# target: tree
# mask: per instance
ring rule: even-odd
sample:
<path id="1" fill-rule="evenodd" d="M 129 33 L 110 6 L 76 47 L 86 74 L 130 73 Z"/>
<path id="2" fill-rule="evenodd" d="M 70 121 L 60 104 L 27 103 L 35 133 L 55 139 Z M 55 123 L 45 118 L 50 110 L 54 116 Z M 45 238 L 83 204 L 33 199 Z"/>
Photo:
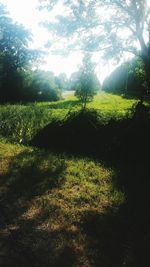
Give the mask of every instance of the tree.
<path id="1" fill-rule="evenodd" d="M 78 81 L 75 87 L 75 96 L 77 96 L 81 101 L 83 109 L 85 109 L 88 101 L 92 101 L 94 96 L 100 88 L 100 85 L 98 80 L 94 72 L 94 65 L 91 60 L 91 58 L 89 55 L 85 55 L 85 56 L 83 59 L 83 64 L 79 71 Z"/>
<path id="2" fill-rule="evenodd" d="M 148 4 L 149 0 L 89 0 L 85 1 L 81 0 L 72 1 L 68 0 L 63 3 L 67 6 L 67 12 L 62 13 L 65 15 L 57 17 L 57 22 L 45 25 L 57 35 L 65 39 L 72 37 L 70 44 L 68 41 L 66 48 L 71 49 L 77 47 L 81 50 L 86 51 L 94 52 L 96 51 L 103 52 L 104 56 L 108 58 L 114 58 L 119 61 L 123 54 L 130 53 L 141 58 L 145 66 L 146 78 L 149 87 L 150 89 L 150 9 Z M 57 0 L 50 1 L 44 0 L 40 1 L 51 10 L 59 1 Z M 71 41 L 74 40 L 74 43 Z"/>
<path id="3" fill-rule="evenodd" d="M 55 82 L 55 77 L 53 73 L 51 72 L 39 70 L 35 70 L 37 71 L 30 71 L 28 82 L 26 90 L 26 100 L 29 101 L 54 101 L 59 100 L 61 96 L 61 92 L 57 86 L 57 85 Z"/>
<path id="4" fill-rule="evenodd" d="M 68 81 L 67 77 L 65 73 L 60 73 L 59 75 L 55 77 L 55 82 L 60 90 L 63 91 L 67 89 L 68 85 Z"/>
<path id="5" fill-rule="evenodd" d="M 107 77 L 105 79 L 103 83 L 102 88 L 104 91 L 109 92 L 116 94 L 122 94 L 125 96 L 132 96 L 142 98 L 142 96 L 147 94 L 147 89 L 145 86 L 145 74 L 144 67 L 142 61 L 137 58 L 135 58 L 131 60 L 122 64 L 118 67 Z"/>
<path id="6" fill-rule="evenodd" d="M 1 91 L 0 100 L 2 102 L 14 102 L 23 100 L 22 90 L 24 75 L 25 70 L 31 68 L 32 64 L 36 62 L 41 54 L 38 50 L 33 50 L 28 48 L 28 43 L 32 41 L 31 35 L 29 31 L 24 28 L 23 26 L 13 22 L 11 18 L 8 15 L 4 6 L 0 4 L 0 93 Z"/>
<path id="7" fill-rule="evenodd" d="M 69 83 L 69 90 L 74 91 L 76 90 L 76 86 L 79 80 L 80 72 L 78 71 L 74 72 L 73 72 L 70 77 L 69 80 L 68 85 Z"/>
<path id="8" fill-rule="evenodd" d="M 107 32 L 109 44 L 113 41 L 112 52 L 115 56 L 117 53 L 120 57 L 123 53 L 127 52 L 131 53 L 137 57 L 141 58 L 144 64 L 146 75 L 146 79 L 149 86 L 150 86 L 150 8 L 148 5 L 149 1 L 145 0 L 106 0 L 105 3 L 106 7 L 113 8 L 114 12 L 110 17 L 110 21 L 111 23 L 108 28 Z M 125 37 L 121 37 L 121 31 L 127 32 Z M 105 21 L 105 30 L 107 25 Z M 110 37 L 113 33 L 113 39 Z M 108 49 L 109 53 L 111 50 Z"/>

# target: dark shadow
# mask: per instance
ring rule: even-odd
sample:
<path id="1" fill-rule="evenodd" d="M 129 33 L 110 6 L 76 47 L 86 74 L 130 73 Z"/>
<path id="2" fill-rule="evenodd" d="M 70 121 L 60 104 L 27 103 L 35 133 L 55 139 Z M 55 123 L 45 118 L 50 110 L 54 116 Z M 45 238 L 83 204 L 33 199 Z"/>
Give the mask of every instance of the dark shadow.
<path id="1" fill-rule="evenodd" d="M 63 172 L 65 169 L 65 165 L 64 160 L 58 157 L 57 160 L 54 156 L 49 156 L 49 154 L 44 151 L 43 152 L 36 150 L 29 152 L 28 150 L 21 153 L 13 158 L 9 165 L 9 172 L 2 177 L 1 176 L 0 185 L 4 186 L 6 181 L 8 189 L 7 192 L 7 196 L 12 195 L 15 199 L 19 197 L 30 200 L 34 196 L 43 194 L 46 190 L 52 188 L 57 187 L 63 183 Z M 43 160 L 43 154 L 45 159 L 49 160 L 50 165 L 45 169 L 42 168 Z"/>
<path id="2" fill-rule="evenodd" d="M 149 209 L 150 197 L 149 191 L 150 185 L 149 173 L 150 175 L 149 157 L 146 155 L 145 148 L 149 150 L 149 116 L 146 110 L 142 108 L 142 111 L 136 110 L 132 119 L 128 118 L 120 122 L 112 121 L 106 125 L 100 125 L 94 114 L 80 114 L 69 119 L 66 124 L 54 124 L 54 128 L 48 128 L 48 139 L 50 146 L 54 148 L 55 142 L 61 138 L 62 134 L 66 141 L 65 145 L 67 146 L 68 135 L 72 133 L 70 144 L 76 136 L 83 142 L 85 138 L 85 145 L 92 140 L 86 151 L 91 153 L 93 143 L 95 145 L 93 154 L 99 150 L 99 158 L 104 157 L 106 165 L 113 167 L 117 170 L 116 185 L 125 195 L 126 202 L 119 207 L 105 208 L 103 212 L 99 212 L 93 209 L 87 210 L 82 213 L 80 221 L 76 221 L 70 222 L 68 218 L 64 216 L 63 211 L 56 204 L 51 204 L 48 210 L 44 209 L 30 210 L 30 204 L 48 191 L 52 192 L 63 185 L 63 173 L 66 167 L 63 159 L 59 157 L 57 160 L 44 151 L 25 151 L 10 159 L 8 163 L 8 172 L 0 176 L 0 266 L 5 267 L 42 267 L 63 267 L 77 266 L 90 267 L 138 267 L 150 265 L 149 254 L 150 231 L 149 227 L 150 223 Z M 48 158 L 49 162 L 48 168 L 43 169 L 42 155 Z M 81 143 L 75 141 L 76 151 Z M 98 137 L 104 141 L 98 142 Z M 84 149 L 84 145 L 80 148 Z"/>
<path id="3" fill-rule="evenodd" d="M 30 212 L 31 203 L 48 191 L 50 192 L 56 188 L 63 185 L 63 173 L 65 169 L 64 159 L 54 157 L 40 151 L 26 151 L 9 160 L 7 173 L 0 176 L 0 267 L 33 266 L 72 266 L 76 261 L 76 254 L 71 243 L 69 246 L 69 241 L 73 235 L 69 230 L 65 229 L 64 225 L 55 228 L 50 224 L 57 225 L 57 222 L 59 214 L 55 205 L 51 205 L 47 211 L 43 209 L 31 210 Z M 45 170 L 40 168 L 43 166 L 42 158 L 43 154 L 44 153 L 44 159 L 48 158 L 49 166 Z M 49 227 L 41 227 L 49 217 Z"/>
<path id="4" fill-rule="evenodd" d="M 32 145 L 51 150 L 56 151 L 60 151 L 71 152 L 71 153 L 91 155 L 106 160 L 130 159 L 134 158 L 139 161 L 147 158 L 146 153 L 148 153 L 150 148 L 150 115 L 149 110 L 146 106 L 140 107 L 137 105 L 133 111 L 132 118 L 130 114 L 130 116 L 120 120 L 111 119 L 108 123 L 104 124 L 101 119 L 95 111 L 80 111 L 75 113 L 71 113 L 66 120 L 62 121 L 54 121 L 41 130 L 39 132 L 33 139 L 31 142 Z"/>
<path id="5" fill-rule="evenodd" d="M 149 192 L 150 184 L 149 173 L 150 175 L 150 166 L 142 162 L 137 165 L 134 161 L 130 162 L 122 162 L 120 161 L 115 164 L 118 174 L 117 180 L 118 186 L 124 193 L 127 201 L 116 210 L 114 208 L 106 210 L 104 214 L 100 214 L 96 211 L 90 210 L 83 214 L 82 223 L 82 228 L 84 233 L 87 237 L 86 247 L 87 251 L 92 250 L 91 259 L 91 266 L 112 267 L 134 267 L 149 266 L 150 264 L 149 252 L 150 232 L 150 214 L 149 210 L 150 196 Z"/>
<path id="6" fill-rule="evenodd" d="M 62 217 L 63 212 L 56 207 L 51 205 L 48 211 L 43 209 L 38 211 L 34 210 L 29 211 L 30 203 L 48 190 L 52 190 L 57 187 L 62 186 L 63 180 L 61 179 L 65 166 L 63 160 L 54 163 L 56 167 L 52 172 L 51 166 L 49 171 L 40 170 L 40 165 L 42 158 L 42 152 L 25 152 L 10 160 L 8 173 L 0 177 L 0 266 L 5 267 L 27 266 L 36 267 L 46 266 L 67 267 L 73 266 L 118 267 L 138 267 L 145 266 L 145 261 L 149 267 L 149 248 L 150 234 L 149 225 L 150 221 L 149 214 L 150 193 L 149 195 L 150 182 L 149 175 L 150 171 L 150 167 L 143 163 L 137 165 L 132 162 L 117 162 L 115 166 L 118 172 L 117 183 L 119 188 L 125 193 L 126 199 L 126 203 L 119 207 L 119 209 L 114 207 L 107 209 L 100 213 L 92 209 L 82 213 L 81 219 L 78 223 L 76 220 L 70 224 L 69 220 L 63 221 L 61 225 L 58 222 L 60 213 Z M 54 164 L 53 157 L 49 158 L 50 166 Z M 29 213 L 27 217 L 25 213 Z"/>

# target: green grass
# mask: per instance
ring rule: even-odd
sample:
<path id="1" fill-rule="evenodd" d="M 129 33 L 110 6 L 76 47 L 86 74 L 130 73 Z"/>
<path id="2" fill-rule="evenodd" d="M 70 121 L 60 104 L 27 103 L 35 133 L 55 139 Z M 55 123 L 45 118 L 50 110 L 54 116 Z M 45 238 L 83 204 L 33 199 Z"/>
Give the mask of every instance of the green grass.
<path id="1" fill-rule="evenodd" d="M 25 105 L 0 105 L 0 135 L 8 138 L 9 141 L 16 143 L 24 144 L 28 144 L 28 143 L 38 131 L 52 121 L 52 120 L 63 119 L 67 116 L 68 112 L 73 112 L 81 109 L 80 103 L 74 96 L 70 96 L 63 100 L 55 102 L 33 103 Z M 120 96 L 116 96 L 109 94 L 104 93 L 100 93 L 95 97 L 93 102 L 87 104 L 88 109 L 95 109 L 100 114 L 104 121 L 108 121 L 112 118 L 119 119 L 127 114 L 132 106 L 135 102 L 135 100 L 129 100 L 125 99 Z"/>
<path id="2" fill-rule="evenodd" d="M 106 118 L 113 117 L 113 116 L 117 118 L 117 117 L 121 117 L 125 115 L 130 110 L 132 106 L 136 101 L 137 100 L 131 99 L 126 99 L 120 96 L 104 93 L 100 93 L 95 97 L 93 102 L 89 103 L 88 106 L 89 108 L 93 108 L 102 113 Z"/>
<path id="3" fill-rule="evenodd" d="M 114 95 L 101 92 L 95 96 L 93 101 L 87 104 L 87 108 L 91 109 L 95 109 L 99 112 L 105 114 L 103 115 L 108 117 L 108 118 L 115 115 L 116 117 L 122 115 L 124 116 L 129 110 L 132 106 L 137 100 L 133 99 L 126 99 L 121 96 Z M 65 109 L 69 110 L 74 108 L 76 107 L 77 109 L 81 108 L 80 101 L 74 96 L 70 96 L 72 97 L 67 97 L 63 100 L 56 102 L 44 103 L 40 103 L 37 105 L 41 106 L 46 107 L 53 109 Z"/>
<path id="4" fill-rule="evenodd" d="M 112 213 L 116 213 L 121 204 L 125 201 L 124 194 L 117 189 L 115 180 L 116 172 L 110 168 L 107 168 L 100 163 L 88 158 L 67 157 L 65 154 L 60 155 L 48 153 L 23 146 L 9 144 L 2 142 L 0 144 L 0 201 L 1 214 L 0 221 L 1 249 L 0 256 L 2 266 L 91 266 L 90 261 L 91 255 L 95 253 L 95 246 L 91 245 L 89 249 L 88 247 L 91 237 L 84 233 L 84 229 L 88 224 L 92 213 L 103 218 L 109 209 Z M 102 223 L 98 227 L 103 227 L 105 232 L 110 231 L 109 226 Z M 32 256 L 28 257 L 28 250 Z"/>
<path id="5" fill-rule="evenodd" d="M 57 154 L 21 145 L 19 144 L 27 144 L 38 131 L 53 120 L 64 119 L 68 113 L 80 109 L 80 103 L 74 96 L 57 102 L 33 103 L 26 105 L 0 105 L 0 133 L 2 137 L 0 141 L 0 266 L 5 267 L 13 266 L 30 267 L 42 267 L 46 266 L 57 267 L 100 267 L 142 266 L 149 258 L 149 240 L 150 236 L 148 214 L 150 200 L 149 193 L 149 166 L 145 163 L 137 164 L 133 162 L 112 163 L 116 165 L 113 167 L 111 162 L 99 162 L 91 158 L 83 157 L 77 157 L 65 154 Z M 126 115 L 136 100 L 128 100 L 118 96 L 102 93 L 95 97 L 94 101 L 88 104 L 89 109 L 95 109 L 100 114 L 99 118 L 108 121 L 112 118 L 119 119 Z"/>

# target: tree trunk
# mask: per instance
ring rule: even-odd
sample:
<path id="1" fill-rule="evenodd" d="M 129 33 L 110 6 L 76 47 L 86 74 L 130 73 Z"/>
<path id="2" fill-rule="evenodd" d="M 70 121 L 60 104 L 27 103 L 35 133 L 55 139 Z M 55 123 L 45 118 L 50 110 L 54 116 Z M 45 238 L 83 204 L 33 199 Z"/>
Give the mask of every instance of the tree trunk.
<path id="1" fill-rule="evenodd" d="M 146 93 L 150 95 L 150 54 L 148 53 L 143 53 L 141 57 L 143 61 L 145 67 L 145 71 L 146 77 L 147 88 L 145 88 L 145 91 L 147 91 Z"/>
<path id="2" fill-rule="evenodd" d="M 87 92 L 86 92 L 83 99 L 83 110 L 87 109 L 86 108 L 87 100 Z"/>

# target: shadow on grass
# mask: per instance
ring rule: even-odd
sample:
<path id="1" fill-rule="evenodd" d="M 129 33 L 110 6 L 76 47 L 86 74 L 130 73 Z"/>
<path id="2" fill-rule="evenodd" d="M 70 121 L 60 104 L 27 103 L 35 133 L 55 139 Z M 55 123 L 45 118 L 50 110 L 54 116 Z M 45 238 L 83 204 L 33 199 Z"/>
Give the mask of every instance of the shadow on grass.
<path id="1" fill-rule="evenodd" d="M 131 157 L 129 159 L 122 157 L 115 161 L 111 156 L 112 163 L 108 159 L 105 163 L 109 166 L 113 164 L 117 171 L 117 186 L 125 193 L 126 203 L 117 208 L 113 207 L 100 212 L 92 208 L 82 212 L 80 221 L 76 221 L 75 217 L 72 222 L 66 217 L 61 206 L 57 207 L 57 198 L 54 204 L 50 202 L 49 209 L 44 209 L 36 204 L 38 199 L 47 192 L 52 193 L 64 184 L 64 174 L 66 167 L 65 162 L 62 158 L 50 156 L 38 150 L 30 152 L 27 150 L 10 159 L 6 164 L 8 171 L 0 177 L 0 236 L 1 240 L 0 245 L 0 266 L 5 267 L 36 267 L 56 267 L 72 267 L 76 266 L 93 267 L 134 267 L 149 266 L 149 251 L 150 233 L 149 226 L 150 222 L 149 213 L 150 193 L 149 195 L 150 181 L 149 177 L 150 171 L 150 167 L 145 159 L 147 155 L 140 155 L 141 162 L 137 161 Z M 96 122 L 94 120 L 94 126 L 90 126 L 91 131 L 95 130 L 97 133 Z M 86 127 L 85 117 L 83 117 L 82 123 L 82 127 Z M 43 162 L 43 154 L 47 158 Z"/>
<path id="2" fill-rule="evenodd" d="M 72 223 L 65 217 L 62 210 L 56 206 L 51 204 L 48 210 L 33 205 L 34 201 L 42 195 L 48 190 L 49 192 L 62 186 L 63 182 L 63 173 L 65 169 L 64 161 L 59 159 L 58 161 L 52 157 L 49 158 L 49 168 L 45 171 L 41 169 L 42 154 L 37 152 L 23 152 L 10 160 L 9 165 L 8 172 L 0 178 L 0 266 L 4 267 L 15 266 L 23 267 L 27 266 L 32 267 L 50 266 L 63 267 L 77 266 L 126 267 L 138 267 L 145 266 L 145 261 L 149 267 L 149 243 L 150 239 L 149 220 L 149 210 L 150 196 L 149 192 L 150 184 L 149 175 L 150 171 L 150 167 L 144 164 L 137 165 L 133 163 L 125 162 L 115 166 L 118 171 L 118 186 L 124 191 L 127 201 L 119 209 L 114 207 L 105 210 L 101 213 L 92 209 L 82 212 L 80 222 L 74 219 Z"/>
<path id="3" fill-rule="evenodd" d="M 150 232 L 149 228 L 150 222 L 149 206 L 150 200 L 149 187 L 150 189 L 150 174 L 149 159 L 148 155 L 150 150 L 150 118 L 149 109 L 139 105 L 138 104 L 132 118 L 127 118 L 121 121 L 117 122 L 113 120 L 107 125 L 102 125 L 90 115 L 81 114 L 71 118 L 65 124 L 50 125 L 45 128 L 45 132 L 40 133 L 37 140 L 46 148 L 64 150 L 95 155 L 98 158 L 102 158 L 108 165 L 112 165 L 118 170 L 118 187 L 125 193 L 126 199 L 126 204 L 122 205 L 118 210 L 106 210 L 103 215 L 95 211 L 89 210 L 83 214 L 80 227 L 81 231 L 85 236 L 85 249 L 88 256 L 88 264 L 82 266 L 123 267 L 137 267 L 150 265 L 149 254 Z"/>
<path id="4" fill-rule="evenodd" d="M 70 114 L 66 120 L 62 121 L 54 121 L 38 132 L 31 142 L 32 145 L 51 150 L 56 151 L 62 151 L 74 153 L 87 155 L 88 154 L 104 160 L 118 160 L 121 158 L 125 160 L 134 158 L 139 161 L 147 158 L 146 154 L 150 149 L 150 114 L 149 109 L 145 108 L 142 109 L 139 104 L 138 111 L 134 112 L 132 118 L 128 117 L 124 118 L 120 120 L 111 119 L 109 122 L 104 124 L 103 120 L 99 116 L 95 111 L 88 111 L 82 110 L 78 112 Z"/>
<path id="5" fill-rule="evenodd" d="M 105 214 L 101 215 L 94 211 L 89 211 L 83 215 L 82 226 L 84 233 L 88 236 L 87 243 L 87 251 L 89 248 L 94 252 L 91 256 L 91 259 L 95 259 L 90 266 L 101 266 L 130 267 L 130 266 L 134 267 L 149 266 L 150 264 L 149 254 L 150 232 L 149 226 L 150 224 L 150 214 L 149 210 L 150 196 L 149 192 L 150 184 L 149 173 L 150 175 L 150 169 L 149 165 L 142 163 L 137 165 L 134 161 L 130 162 L 120 162 L 115 165 L 118 171 L 118 186 L 125 193 L 126 201 L 115 213 L 113 210 L 106 210 Z"/>
<path id="6" fill-rule="evenodd" d="M 62 229 L 57 228 L 57 214 L 55 205 L 50 207 L 48 213 L 45 211 L 35 206 L 30 210 L 35 199 L 44 194 L 47 190 L 51 191 L 52 189 L 59 188 L 63 183 L 63 173 L 65 169 L 64 160 L 58 159 L 52 156 L 47 158 L 49 165 L 46 170 L 42 169 L 43 164 L 42 159 L 42 153 L 26 151 L 13 158 L 12 158 L 8 164 L 8 172 L 0 176 L 0 258 L 0 266 L 57 266 L 72 266 L 72 262 L 75 262 L 75 258 L 76 256 L 73 250 L 68 244 L 68 238 L 70 237 L 69 230 L 67 233 L 62 224 Z M 51 223 L 47 229 L 42 228 L 42 224 L 47 220 L 48 216 L 52 219 L 49 220 L 54 224 L 53 229 L 51 229 Z M 60 257 L 64 257 L 61 265 Z M 61 242 L 63 239 L 63 245 Z"/>

